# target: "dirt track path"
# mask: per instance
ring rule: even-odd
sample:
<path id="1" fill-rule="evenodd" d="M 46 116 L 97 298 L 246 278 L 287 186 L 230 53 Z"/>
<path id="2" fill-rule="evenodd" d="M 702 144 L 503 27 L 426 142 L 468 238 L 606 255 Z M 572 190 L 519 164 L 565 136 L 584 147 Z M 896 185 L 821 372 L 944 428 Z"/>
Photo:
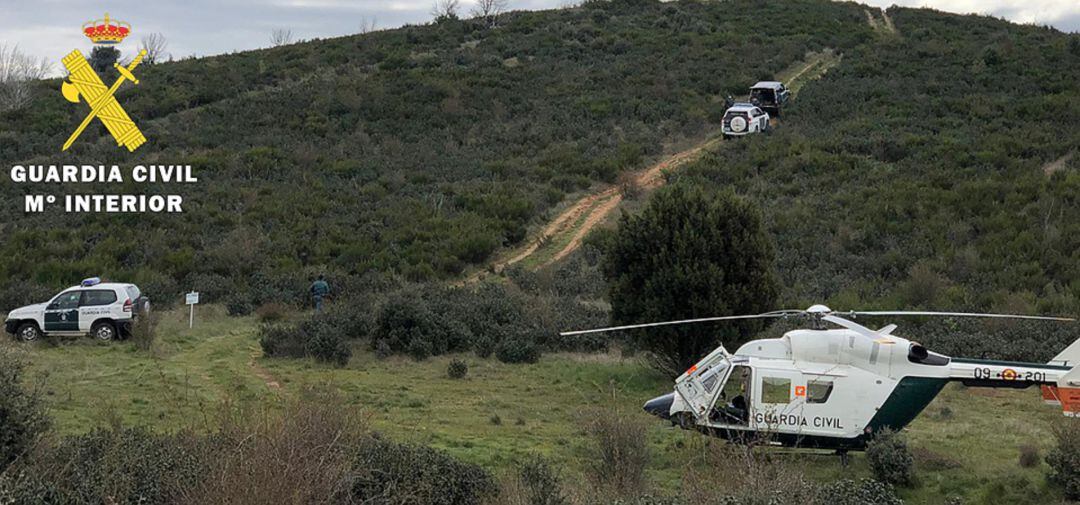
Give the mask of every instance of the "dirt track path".
<path id="1" fill-rule="evenodd" d="M 601 224 L 619 207 L 624 198 L 621 186 L 611 186 L 582 197 L 566 208 L 524 245 L 503 255 L 484 270 L 473 273 L 463 282 L 470 283 L 479 280 L 489 271 L 498 273 L 510 266 L 521 263 L 532 269 L 542 268 L 564 258 L 579 248 L 587 234 Z M 711 137 L 688 149 L 669 156 L 645 169 L 631 174 L 631 180 L 645 192 L 649 192 L 665 184 L 664 174 L 698 159 L 708 152 L 721 147 L 723 143 L 721 137 Z M 840 61 L 840 56 L 828 49 L 819 53 L 809 53 L 805 59 L 777 76 L 785 83 L 795 96 L 805 83 L 818 78 Z"/>
<path id="2" fill-rule="evenodd" d="M 1051 177 L 1055 173 L 1065 168 L 1075 155 L 1078 152 L 1074 149 L 1067 153 L 1065 155 L 1058 159 L 1045 164 L 1042 168 L 1043 172 L 1047 177 Z"/>
<path id="3" fill-rule="evenodd" d="M 864 10 L 867 18 L 867 21 L 871 28 L 881 34 L 894 36 L 899 34 L 899 33 L 888 14 L 887 10 L 881 9 L 881 20 L 879 21 L 870 10 Z"/>
<path id="4" fill-rule="evenodd" d="M 281 389 L 280 383 L 274 378 L 270 372 L 258 364 L 257 360 L 261 353 L 258 349 L 253 348 L 249 360 L 248 364 L 251 369 L 253 374 L 264 382 L 266 386 L 272 390 L 277 390 Z"/>

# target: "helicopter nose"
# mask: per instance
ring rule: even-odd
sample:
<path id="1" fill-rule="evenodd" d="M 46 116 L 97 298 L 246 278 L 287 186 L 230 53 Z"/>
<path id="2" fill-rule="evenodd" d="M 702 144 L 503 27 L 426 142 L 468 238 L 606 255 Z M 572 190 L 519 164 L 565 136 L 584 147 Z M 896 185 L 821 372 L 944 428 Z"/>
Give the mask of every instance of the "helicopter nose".
<path id="1" fill-rule="evenodd" d="M 670 393 L 650 400 L 644 404 L 643 408 L 646 412 L 666 420 L 670 419 L 670 410 L 674 400 L 674 393 Z"/>

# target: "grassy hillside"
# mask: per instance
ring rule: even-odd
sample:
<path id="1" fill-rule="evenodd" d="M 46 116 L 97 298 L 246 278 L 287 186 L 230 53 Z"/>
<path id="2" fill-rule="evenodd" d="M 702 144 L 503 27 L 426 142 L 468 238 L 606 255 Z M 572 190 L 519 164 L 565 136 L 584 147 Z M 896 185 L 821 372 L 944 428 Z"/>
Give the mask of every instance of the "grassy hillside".
<path id="1" fill-rule="evenodd" d="M 842 63 L 803 91 L 775 135 L 732 144 L 686 171 L 709 184 L 730 185 L 762 204 L 778 247 L 779 271 L 787 286 L 788 305 L 801 306 L 824 299 L 841 308 L 871 303 L 888 307 L 961 308 L 1078 314 L 1080 306 L 1080 158 L 1074 155 L 1080 140 L 1080 36 L 974 16 L 956 16 L 925 10 L 889 9 L 897 33 L 847 52 Z"/>
<path id="2" fill-rule="evenodd" d="M 196 167 L 199 184 L 163 187 L 109 187 L 108 192 L 174 192 L 184 194 L 188 211 L 181 216 L 23 215 L 21 194 L 45 191 L 38 185 L 4 185 L 0 286 L 23 293 L 30 282 L 56 287 L 93 273 L 134 280 L 162 298 L 197 285 L 210 299 L 273 279 L 298 289 L 306 275 L 321 268 L 347 274 L 374 270 L 399 273 L 414 280 L 451 277 L 489 257 L 497 248 L 519 242 L 564 196 L 599 182 L 613 182 L 620 171 L 643 167 L 649 159 L 714 130 L 722 112 L 719 97 L 741 93 L 755 80 L 772 76 L 812 51 L 828 47 L 845 51 L 874 38 L 860 7 L 823 1 L 698 3 L 641 1 L 587 2 L 582 8 L 509 14 L 497 30 L 469 21 L 454 21 L 140 68 L 141 85 L 123 89 L 120 99 L 152 140 L 135 154 L 121 152 L 95 123 L 67 155 L 58 148 L 85 112 L 62 99 L 55 80 L 41 84 L 37 100 L 28 109 L 0 116 L 0 158 L 5 163 L 190 163 Z M 64 191 L 92 192 L 84 185 Z"/>

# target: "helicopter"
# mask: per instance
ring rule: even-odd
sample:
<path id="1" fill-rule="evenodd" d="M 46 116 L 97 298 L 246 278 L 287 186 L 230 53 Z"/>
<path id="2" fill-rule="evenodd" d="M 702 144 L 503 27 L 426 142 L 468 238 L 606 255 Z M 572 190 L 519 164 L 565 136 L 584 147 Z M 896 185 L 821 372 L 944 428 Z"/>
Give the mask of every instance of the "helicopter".
<path id="1" fill-rule="evenodd" d="M 848 450 L 863 450 L 876 433 L 884 429 L 900 430 L 913 421 L 950 381 L 974 387 L 1015 388 L 1040 387 L 1044 402 L 1062 407 L 1065 416 L 1080 416 L 1080 355 L 1080 339 L 1072 343 L 1047 364 L 948 357 L 931 351 L 922 345 L 895 335 L 895 323 L 875 330 L 851 320 L 861 316 L 923 316 L 1076 321 L 1072 318 L 951 312 L 887 311 L 856 311 L 836 312 L 821 304 L 803 310 L 782 310 L 760 314 L 702 318 L 563 332 L 565 336 L 663 326 L 752 319 L 803 317 L 812 320 L 811 328 L 788 331 L 782 337 L 749 341 L 732 354 L 721 345 L 676 379 L 673 392 L 645 402 L 643 410 L 686 429 L 737 442 L 765 441 L 770 445 L 797 448 L 830 449 L 845 457 Z M 839 328 L 828 328 L 827 322 Z"/>

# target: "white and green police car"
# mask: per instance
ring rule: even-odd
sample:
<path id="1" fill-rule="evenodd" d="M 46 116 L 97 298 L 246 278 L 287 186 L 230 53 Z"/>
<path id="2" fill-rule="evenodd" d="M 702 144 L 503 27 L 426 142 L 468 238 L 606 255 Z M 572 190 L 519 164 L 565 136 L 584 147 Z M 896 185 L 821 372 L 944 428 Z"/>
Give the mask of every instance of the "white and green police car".
<path id="1" fill-rule="evenodd" d="M 99 340 L 107 341 L 130 335 L 132 324 L 138 315 L 148 310 L 149 302 L 135 285 L 119 283 L 103 283 L 97 278 L 91 278 L 83 281 L 80 285 L 64 290 L 49 301 L 16 309 L 8 314 L 4 327 L 8 333 L 24 341 L 35 341 L 46 335 L 73 336 L 90 335 Z"/>

